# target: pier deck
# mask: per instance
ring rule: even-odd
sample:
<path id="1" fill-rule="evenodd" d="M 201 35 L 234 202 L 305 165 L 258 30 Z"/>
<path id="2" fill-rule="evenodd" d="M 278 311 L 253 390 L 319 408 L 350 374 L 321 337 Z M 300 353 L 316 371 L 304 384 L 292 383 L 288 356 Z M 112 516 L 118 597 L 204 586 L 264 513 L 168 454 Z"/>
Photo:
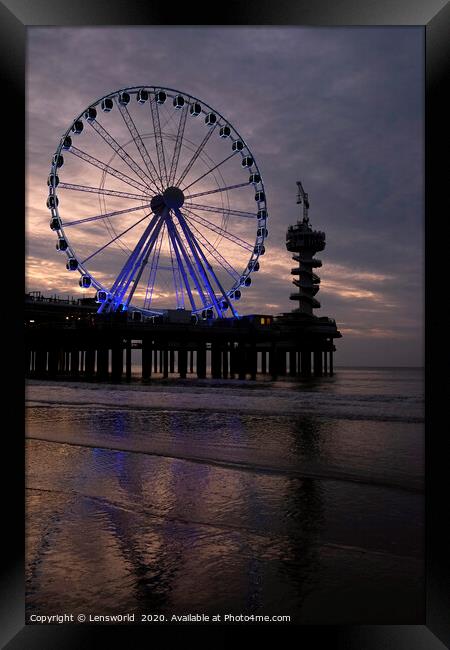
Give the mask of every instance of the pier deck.
<path id="1" fill-rule="evenodd" d="M 126 314 L 101 317 L 95 314 L 95 306 L 74 301 L 42 300 L 31 299 L 25 302 L 25 372 L 28 377 L 51 378 L 76 378 L 119 381 L 131 379 L 132 350 L 139 350 L 142 379 L 150 379 L 155 373 L 165 377 L 194 375 L 198 377 L 256 379 L 256 374 L 269 375 L 273 378 L 287 376 L 333 375 L 333 339 L 341 336 L 331 319 L 298 319 L 292 314 L 285 314 L 278 317 L 260 314 L 231 319 L 182 323 L 158 321 L 135 322 L 128 319 Z"/>

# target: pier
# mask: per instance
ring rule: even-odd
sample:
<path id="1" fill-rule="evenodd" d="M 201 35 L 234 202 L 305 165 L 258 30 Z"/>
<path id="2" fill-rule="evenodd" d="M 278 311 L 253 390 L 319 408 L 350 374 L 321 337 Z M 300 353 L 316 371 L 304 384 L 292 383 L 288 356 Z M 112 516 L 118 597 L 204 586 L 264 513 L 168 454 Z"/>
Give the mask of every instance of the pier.
<path id="1" fill-rule="evenodd" d="M 25 372 L 27 377 L 111 381 L 130 381 L 132 374 L 132 350 L 140 350 L 141 379 L 149 380 L 156 375 L 165 378 L 172 376 L 223 379 L 255 380 L 258 375 L 276 379 L 283 377 L 315 377 L 332 376 L 334 372 L 334 339 L 342 337 L 334 320 L 327 317 L 317 317 L 313 312 L 321 306 L 316 297 L 320 287 L 320 278 L 313 270 L 323 265 L 314 255 L 325 248 L 325 232 L 312 230 L 308 214 L 310 200 L 299 181 L 297 203 L 301 205 L 301 212 L 296 223 L 287 228 L 286 247 L 297 264 L 291 271 L 296 290 L 289 297 L 299 305 L 290 312 L 276 315 L 264 314 L 239 315 L 231 303 L 241 297 L 241 290 L 234 289 L 224 301 L 215 293 L 204 269 L 212 266 L 198 259 L 200 276 L 212 292 L 211 305 L 204 303 L 204 309 L 190 310 L 180 307 L 154 312 L 129 305 L 129 300 L 120 302 L 103 290 L 97 291 L 95 298 L 74 298 L 45 297 L 37 291 L 25 295 Z M 181 192 L 171 187 L 152 209 L 157 216 L 163 204 L 181 203 Z M 92 280 L 83 274 L 79 285 L 89 289 Z M 256 259 L 249 263 L 248 273 L 257 271 L 260 263 Z M 258 223 L 267 220 L 266 209 L 258 211 Z M 259 224 L 257 236 L 262 239 L 267 231 Z M 243 274 L 241 286 L 250 286 L 250 278 Z M 264 253 L 262 244 L 257 246 L 258 256 Z M 186 276 L 186 288 L 193 297 Z M 224 316 L 230 306 L 231 317 Z M 148 256 L 140 264 L 145 267 Z"/>
<path id="2" fill-rule="evenodd" d="M 97 315 L 95 301 L 49 298 L 27 294 L 25 301 L 25 372 L 28 377 L 55 379 L 74 379 L 110 381 L 130 380 L 132 369 L 131 350 L 140 350 L 142 379 L 149 380 L 156 375 L 164 378 L 172 376 L 223 379 L 256 379 L 257 375 L 268 376 L 273 379 L 281 377 L 333 376 L 333 339 L 340 336 L 334 321 L 328 318 L 305 320 L 297 319 L 294 313 L 279 316 L 256 314 L 234 319 L 188 322 L 174 322 L 170 318 L 145 321 L 133 320 L 126 314 Z"/>

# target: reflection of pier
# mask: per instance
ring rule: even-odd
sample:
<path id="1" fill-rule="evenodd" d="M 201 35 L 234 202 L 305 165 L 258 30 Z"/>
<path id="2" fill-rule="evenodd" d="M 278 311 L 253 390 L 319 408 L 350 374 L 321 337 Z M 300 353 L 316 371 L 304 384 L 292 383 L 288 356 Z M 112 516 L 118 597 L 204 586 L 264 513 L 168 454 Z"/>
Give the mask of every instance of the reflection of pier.
<path id="1" fill-rule="evenodd" d="M 60 444 L 29 440 L 34 461 L 29 473 L 29 568 L 27 586 L 27 613 L 41 613 L 45 607 L 56 607 L 63 597 L 69 610 L 84 613 L 83 607 L 95 614 L 114 613 L 117 609 L 131 612 L 182 613 L 192 608 L 211 614 L 222 609 L 231 613 L 269 613 L 283 604 L 285 613 L 297 617 L 302 615 L 303 605 L 314 587 L 321 564 L 320 550 L 324 524 L 324 493 L 320 481 L 275 471 L 271 465 L 267 472 L 231 461 L 228 467 L 226 456 L 217 466 L 206 459 L 171 458 L 95 447 L 90 449 L 70 444 L 62 454 Z M 316 455 L 315 440 L 323 440 L 320 424 L 306 417 L 296 421 L 284 444 L 298 455 Z M 118 411 L 107 421 L 103 443 L 127 436 L 137 422 L 131 411 Z M 232 441 L 241 443 L 242 461 L 251 453 L 252 438 L 247 418 L 234 414 Z M 186 424 L 181 413 L 171 412 L 164 426 L 169 439 L 195 445 L 195 439 L 186 440 Z M 94 410 L 91 423 L 98 432 L 104 416 Z M 40 472 L 44 458 L 48 472 Z M 217 580 L 217 575 L 225 575 L 227 580 Z M 307 617 L 312 612 L 308 602 Z"/>
<path id="2" fill-rule="evenodd" d="M 156 372 L 166 378 L 175 374 L 182 378 L 189 376 L 220 378 L 256 379 L 256 374 L 269 375 L 273 378 L 287 376 L 333 375 L 333 339 L 340 336 L 334 321 L 327 318 L 304 321 L 289 314 L 278 317 L 263 315 L 244 316 L 238 320 L 228 319 L 190 323 L 163 321 L 138 322 L 127 319 L 127 314 L 95 315 L 97 306 L 89 301 L 62 301 L 27 295 L 25 303 L 25 370 L 28 376 L 47 378 L 76 378 L 120 381 L 123 377 L 130 380 L 132 367 L 132 349 L 141 350 L 142 379 L 150 379 Z"/>

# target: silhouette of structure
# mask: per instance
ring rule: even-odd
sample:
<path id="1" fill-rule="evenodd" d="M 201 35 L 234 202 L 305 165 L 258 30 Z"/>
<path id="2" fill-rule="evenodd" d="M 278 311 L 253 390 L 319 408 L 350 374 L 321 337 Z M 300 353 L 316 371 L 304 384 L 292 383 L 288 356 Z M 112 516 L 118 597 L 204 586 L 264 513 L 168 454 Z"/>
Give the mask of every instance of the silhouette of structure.
<path id="1" fill-rule="evenodd" d="M 323 266 L 321 260 L 315 259 L 314 255 L 325 248 L 325 232 L 313 230 L 308 218 L 309 202 L 308 197 L 300 181 L 297 181 L 298 188 L 297 203 L 303 205 L 302 220 L 298 219 L 297 224 L 289 226 L 286 237 L 286 247 L 288 251 L 294 252 L 293 259 L 299 265 L 291 270 L 291 274 L 299 277 L 293 280 L 293 284 L 298 288 L 298 292 L 292 293 L 289 298 L 299 302 L 298 312 L 309 316 L 313 315 L 313 309 L 320 308 L 320 303 L 315 297 L 319 290 L 320 278 L 312 269 Z"/>
<path id="2" fill-rule="evenodd" d="M 132 372 L 132 348 L 141 350 L 140 366 L 142 378 L 147 380 L 156 374 L 165 378 L 175 374 L 182 378 L 189 376 L 220 378 L 256 379 L 257 374 L 269 375 L 274 379 L 285 376 L 302 377 L 333 375 L 333 339 L 341 337 L 333 318 L 315 316 L 313 310 L 321 306 L 315 296 L 319 289 L 319 279 L 312 269 L 322 265 L 313 255 L 325 248 L 325 233 L 313 230 L 308 219 L 308 197 L 299 181 L 298 203 L 303 205 L 303 218 L 287 230 L 286 246 L 299 266 L 291 270 L 297 292 L 291 294 L 291 299 L 299 302 L 297 309 L 280 315 L 254 314 L 237 318 L 199 319 L 186 310 L 168 310 L 165 316 L 139 318 L 127 312 L 98 314 L 95 299 L 69 299 L 47 298 L 36 292 L 25 295 L 25 371 L 28 376 L 64 379 L 130 380 Z"/>
<path id="3" fill-rule="evenodd" d="M 291 269 L 291 274 L 295 276 L 293 283 L 297 290 L 291 293 L 290 299 L 298 302 L 298 307 L 290 312 L 282 314 L 277 321 L 282 330 L 286 345 L 289 351 L 290 361 L 290 375 L 310 376 L 311 372 L 311 360 L 313 363 L 314 375 L 333 374 L 333 353 L 336 349 L 332 341 L 342 336 L 337 328 L 335 320 L 328 317 L 317 317 L 312 311 L 321 307 L 316 297 L 320 287 L 320 277 L 312 270 L 323 266 L 321 261 L 313 256 L 325 248 L 325 232 L 313 230 L 309 220 L 309 198 L 300 181 L 298 181 L 297 204 L 302 206 L 301 213 L 296 223 L 288 227 L 286 235 L 286 249 L 293 254 L 293 259 L 299 265 Z"/>

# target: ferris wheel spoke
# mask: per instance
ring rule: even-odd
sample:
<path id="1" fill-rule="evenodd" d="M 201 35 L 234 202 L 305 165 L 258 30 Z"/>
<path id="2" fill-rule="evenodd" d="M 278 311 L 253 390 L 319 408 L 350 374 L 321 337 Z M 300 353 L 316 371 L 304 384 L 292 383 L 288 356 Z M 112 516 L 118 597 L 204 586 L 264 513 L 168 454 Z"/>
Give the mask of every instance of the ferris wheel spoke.
<path id="1" fill-rule="evenodd" d="M 165 135 L 165 129 L 170 125 L 175 125 L 175 117 L 176 111 L 171 111 L 168 116 L 165 120 L 161 127 L 161 133 Z M 173 131 L 171 134 L 173 135 Z"/>
<path id="2" fill-rule="evenodd" d="M 99 160 L 83 151 L 73 146 L 68 150 L 76 156 L 84 160 L 90 164 L 117 178 L 128 185 L 130 185 L 144 192 L 148 191 L 148 187 L 142 184 Z"/>
<path id="3" fill-rule="evenodd" d="M 187 254 L 171 219 L 169 218 L 167 222 L 168 232 L 177 260 L 179 270 L 185 286 L 193 312 L 197 310 L 197 308 L 188 277 L 189 273 L 197 290 L 197 292 L 204 306 L 206 305 L 206 301 L 204 297 L 188 255 Z M 184 258 L 187 269 L 188 273 L 187 273 L 182 258 Z"/>
<path id="4" fill-rule="evenodd" d="M 219 317 L 223 317 L 222 310 L 220 309 L 215 291 L 212 285 L 206 269 L 207 269 L 221 291 L 221 287 L 214 273 L 212 268 L 194 238 L 185 219 L 178 208 L 175 208 L 175 213 L 182 230 L 190 249 L 192 252 L 197 265 L 197 268 L 202 279 L 205 289 L 209 296 L 214 306 Z"/>
<path id="5" fill-rule="evenodd" d="M 178 262 L 175 265 L 174 256 L 175 253 L 173 249 L 173 245 L 170 237 L 168 237 L 171 264 L 173 279 L 176 295 L 177 308 L 181 308 L 184 309 L 184 298 L 182 286 L 182 280 Z"/>
<path id="6" fill-rule="evenodd" d="M 178 208 L 174 210 L 182 227 L 192 243 L 192 246 L 196 248 L 199 255 L 204 264 L 223 297 L 225 302 L 229 305 L 234 317 L 238 317 L 238 314 L 231 302 L 228 299 L 228 297 L 213 268 L 203 251 L 199 243 L 193 235 L 183 215 Z M 222 309 L 219 307 L 215 293 L 215 291 L 208 278 L 207 274 L 205 273 L 208 285 L 211 291 L 210 295 L 211 295 L 219 317 L 223 317 Z"/>
<path id="7" fill-rule="evenodd" d="M 120 157 L 144 183 L 152 191 L 152 181 L 142 170 L 133 159 L 113 137 L 106 129 L 95 120 L 89 122 L 92 127 L 104 140 Z"/>
<path id="8" fill-rule="evenodd" d="M 172 158 L 168 181 L 168 185 L 171 186 L 175 180 L 175 176 L 179 160 L 183 139 L 188 111 L 189 104 L 185 103 L 182 108 L 180 113 L 180 117 L 174 148 L 174 152 Z"/>
<path id="9" fill-rule="evenodd" d="M 115 298 L 132 271 L 133 265 L 137 257 L 141 251 L 145 243 L 155 226 L 158 220 L 158 216 L 154 215 L 150 222 L 147 226 L 130 255 L 124 264 L 119 274 L 113 284 L 110 290 L 110 294 Z M 102 304 L 99 309 L 99 314 L 112 306 L 105 303 Z M 116 299 L 113 307 L 117 303 Z"/>
<path id="10" fill-rule="evenodd" d="M 195 184 L 214 171 L 237 154 L 239 152 L 235 151 L 227 157 L 213 167 L 208 170 L 203 174 L 195 180 L 185 187 L 184 186 L 183 191 L 187 190 Z"/>
<path id="11" fill-rule="evenodd" d="M 210 274 L 218 288 L 224 299 L 225 303 L 229 306 L 234 317 L 238 318 L 238 314 L 232 303 L 228 299 L 228 297 L 212 266 L 203 251 L 198 241 L 193 237 L 193 242 L 196 247 L 206 266 Z M 220 314 L 223 318 L 222 310 L 220 308 Z"/>
<path id="12" fill-rule="evenodd" d="M 154 133 L 158 161 L 159 173 L 159 180 L 163 186 L 167 185 L 167 172 L 164 148 L 160 120 L 158 104 L 155 99 L 151 99 L 150 104 Z"/>
<path id="13" fill-rule="evenodd" d="M 104 245 L 82 261 L 81 264 L 83 265 L 105 249 L 121 237 L 126 234 L 138 225 L 143 221 L 150 215 L 146 214 L 145 216 L 133 224 L 118 235 L 116 236 Z"/>
<path id="14" fill-rule="evenodd" d="M 132 286 L 125 303 L 127 308 L 132 298 L 139 283 L 144 270 L 148 262 L 149 257 L 154 247 L 164 221 L 164 217 L 161 217 L 155 228 L 154 232 L 151 235 L 136 263 L 129 283 L 133 282 Z M 119 301 L 121 301 L 127 290 L 129 285 L 128 283 L 122 293 Z M 134 276 L 134 272 L 136 272 L 136 276 Z"/>
<path id="15" fill-rule="evenodd" d="M 152 222 L 146 230 L 131 255 L 124 267 L 124 272 L 114 291 L 114 295 L 117 302 L 119 304 L 128 287 L 133 280 L 142 260 L 150 240 L 156 229 L 160 219 L 157 216 L 156 219 L 152 219 Z"/>
<path id="16" fill-rule="evenodd" d="M 158 241 L 154 248 L 150 268 L 145 297 L 144 302 L 144 308 L 150 308 L 152 300 L 154 287 L 158 266 L 160 254 L 162 243 L 164 237 L 164 233 L 166 226 L 164 223 L 162 229 L 160 232 Z"/>
<path id="17" fill-rule="evenodd" d="M 196 252 L 192 247 L 192 244 L 185 232 L 182 228 L 178 229 L 175 221 L 172 221 L 173 229 L 178 241 L 181 245 L 182 250 L 188 263 L 198 293 L 202 301 L 203 307 L 207 307 L 213 299 L 210 293 L 210 289 L 206 281 L 204 268 L 199 262 Z M 179 228 L 182 224 L 178 223 Z"/>
<path id="18" fill-rule="evenodd" d="M 188 201 L 194 198 L 200 197 L 201 196 L 205 196 L 230 190 L 242 187 L 248 186 L 250 184 L 247 182 L 243 183 L 237 184 L 231 186 L 223 187 L 191 195 L 189 195 L 185 197 Z"/>
<path id="19" fill-rule="evenodd" d="M 81 219 L 73 221 L 65 222 L 61 222 L 61 224 L 64 228 L 81 224 L 94 221 L 105 219 L 115 216 L 132 212 L 145 209 L 143 206 L 134 207 L 102 214 Z"/>
<path id="20" fill-rule="evenodd" d="M 192 203 L 186 200 L 183 207 L 186 209 L 187 205 L 190 209 L 216 213 L 220 213 L 226 216 L 235 216 L 255 219 L 256 213 L 247 212 L 223 207 L 215 206 L 209 206 L 200 204 Z"/>
<path id="21" fill-rule="evenodd" d="M 154 164 L 150 156 L 138 130 L 126 106 L 121 104 L 115 100 L 124 121 L 148 171 L 148 174 L 154 186 L 161 192 L 163 188 L 158 185 L 158 173 Z"/>
<path id="22" fill-rule="evenodd" d="M 155 216 L 142 236 L 132 254 L 124 266 L 122 276 L 112 292 L 113 300 L 113 304 L 116 309 L 123 303 L 123 298 L 131 283 L 136 279 L 136 275 L 141 267 L 144 257 L 150 244 L 154 238 L 161 220 L 161 218 Z"/>
<path id="23" fill-rule="evenodd" d="M 179 187 L 182 182 L 187 175 L 201 153 L 206 145 L 212 134 L 217 124 L 217 121 L 209 130 L 194 153 L 175 185 Z"/>
<path id="24" fill-rule="evenodd" d="M 176 232 L 178 239 L 182 244 L 186 256 L 189 261 L 190 267 L 192 270 L 193 276 L 196 281 L 196 289 L 202 301 L 203 307 L 206 307 L 209 303 L 208 297 L 205 294 L 205 288 L 208 295 L 208 290 L 205 284 L 201 270 L 194 256 L 189 242 L 186 238 L 182 230 L 181 231 L 177 229 L 175 222 L 173 222 L 174 231 Z"/>
<path id="25" fill-rule="evenodd" d="M 190 225 L 197 235 L 197 236 L 202 242 L 205 247 L 209 252 L 222 267 L 223 269 L 227 271 L 234 280 L 238 280 L 240 278 L 240 274 L 234 268 L 214 247 L 211 243 L 201 231 L 192 223 Z"/>
<path id="26" fill-rule="evenodd" d="M 230 241 L 238 245 L 248 251 L 253 251 L 254 247 L 237 236 L 227 231 L 213 223 L 198 215 L 189 210 L 189 214 L 188 221 L 192 220 L 219 234 Z"/>
<path id="27" fill-rule="evenodd" d="M 66 189 L 76 191 L 80 191 L 102 195 L 106 195 L 143 201 L 147 201 L 151 198 L 149 195 L 139 194 L 135 194 L 113 190 L 112 189 L 98 188 L 87 186 L 60 182 L 57 189 Z"/>

